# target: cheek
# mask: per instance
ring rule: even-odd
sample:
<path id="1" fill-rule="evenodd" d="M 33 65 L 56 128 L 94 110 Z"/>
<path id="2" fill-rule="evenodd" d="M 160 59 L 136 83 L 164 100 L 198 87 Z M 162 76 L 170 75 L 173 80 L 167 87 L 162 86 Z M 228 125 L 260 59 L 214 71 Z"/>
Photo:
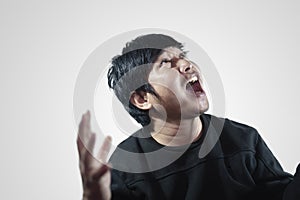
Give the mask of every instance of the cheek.
<path id="1" fill-rule="evenodd" d="M 174 81 L 175 80 L 180 78 L 180 74 L 176 70 L 172 69 L 161 69 L 153 71 L 149 74 L 149 79 L 148 77 L 149 83 L 154 84 L 159 84 L 168 88 L 171 85 L 173 85 Z"/>
<path id="2" fill-rule="evenodd" d="M 184 95 L 184 91 L 185 87 L 183 83 L 185 83 L 185 78 L 181 75 L 180 75 L 178 71 L 174 69 L 163 69 L 159 70 L 153 71 L 149 74 L 149 82 L 153 87 L 158 94 L 160 96 L 166 101 L 175 103 L 177 101 L 183 98 L 180 96 Z"/>
<path id="3" fill-rule="evenodd" d="M 164 106 L 172 105 L 177 104 L 178 104 L 178 99 L 181 97 L 178 97 L 178 91 L 175 91 L 171 86 L 167 86 L 154 83 L 156 84 L 152 84 L 153 87 L 156 92 L 159 96 L 160 98 L 156 100 L 156 102 Z"/>

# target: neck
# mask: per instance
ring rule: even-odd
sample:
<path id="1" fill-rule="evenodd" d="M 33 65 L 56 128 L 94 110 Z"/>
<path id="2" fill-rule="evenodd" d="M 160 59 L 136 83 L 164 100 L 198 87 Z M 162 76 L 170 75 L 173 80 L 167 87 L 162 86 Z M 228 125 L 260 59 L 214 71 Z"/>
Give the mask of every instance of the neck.
<path id="1" fill-rule="evenodd" d="M 196 118 L 180 120 L 176 121 L 168 120 L 165 121 L 158 118 L 152 118 L 151 120 L 152 130 L 151 134 L 154 139 L 159 143 L 163 145 L 170 146 L 180 146 L 192 143 L 194 141 L 195 141 L 200 138 L 201 134 L 202 127 L 202 123 L 199 117 L 194 117 Z"/>

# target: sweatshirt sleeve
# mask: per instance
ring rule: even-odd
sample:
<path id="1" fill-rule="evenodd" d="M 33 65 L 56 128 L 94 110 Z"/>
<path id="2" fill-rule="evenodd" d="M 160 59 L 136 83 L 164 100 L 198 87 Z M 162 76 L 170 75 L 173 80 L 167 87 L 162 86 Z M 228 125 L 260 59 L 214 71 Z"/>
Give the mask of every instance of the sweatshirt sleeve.
<path id="1" fill-rule="evenodd" d="M 256 168 L 253 176 L 257 187 L 257 196 L 259 196 L 259 199 L 288 200 L 300 199 L 300 198 L 292 198 L 293 195 L 297 195 L 296 192 L 297 185 L 299 189 L 299 181 L 294 181 L 296 180 L 291 174 L 284 172 L 280 164 L 265 143 L 259 134 L 258 134 L 256 146 Z M 299 196 L 299 190 L 298 193 Z"/>

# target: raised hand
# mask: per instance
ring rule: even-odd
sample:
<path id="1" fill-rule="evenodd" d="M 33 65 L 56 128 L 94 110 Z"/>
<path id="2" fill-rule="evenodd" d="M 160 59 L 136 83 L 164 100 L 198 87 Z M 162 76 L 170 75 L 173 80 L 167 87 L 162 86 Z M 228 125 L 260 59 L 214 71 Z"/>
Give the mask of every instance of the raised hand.
<path id="1" fill-rule="evenodd" d="M 111 137 L 109 136 L 106 137 L 98 153 L 96 159 L 92 154 L 95 144 L 96 138 L 96 134 L 91 131 L 90 124 L 90 113 L 89 111 L 83 115 L 79 127 L 77 142 L 77 144 L 79 155 L 79 165 L 82 179 L 83 189 L 83 200 L 107 200 L 111 199 L 110 183 L 111 181 L 111 174 L 109 165 L 106 162 L 107 156 L 109 152 L 111 144 Z M 87 141 L 87 145 L 85 146 L 83 141 Z"/>

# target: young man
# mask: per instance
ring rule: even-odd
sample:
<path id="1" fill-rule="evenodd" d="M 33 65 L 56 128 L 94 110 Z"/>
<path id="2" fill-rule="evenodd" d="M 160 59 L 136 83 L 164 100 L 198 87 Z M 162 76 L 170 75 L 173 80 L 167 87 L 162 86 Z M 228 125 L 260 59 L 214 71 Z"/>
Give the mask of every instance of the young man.
<path id="1" fill-rule="evenodd" d="M 99 152 L 98 158 L 99 162 L 91 155 L 87 149 L 93 149 L 95 142 L 95 134 L 91 132 L 89 124 L 90 116 L 89 112 L 83 115 L 79 128 L 79 136 L 90 139 L 85 148 L 79 137 L 77 141 L 80 159 L 80 167 L 84 190 L 83 199 L 90 199 L 223 199 L 233 200 L 240 199 L 270 199 L 275 200 L 300 199 L 300 176 L 298 171 L 294 176 L 284 172 L 278 162 L 254 128 L 226 119 L 219 118 L 203 113 L 208 110 L 209 104 L 202 83 L 200 71 L 196 65 L 186 57 L 182 44 L 168 36 L 159 34 L 141 36 L 126 44 L 121 55 L 114 57 L 108 73 L 108 83 L 131 116 L 144 127 L 120 144 L 109 160 L 114 169 L 110 169 L 109 164 L 104 164 L 110 147 L 110 137 L 106 138 Z M 199 156 L 201 148 L 207 147 L 205 138 L 213 137 L 220 131 L 218 140 L 208 154 L 203 157 Z"/>

